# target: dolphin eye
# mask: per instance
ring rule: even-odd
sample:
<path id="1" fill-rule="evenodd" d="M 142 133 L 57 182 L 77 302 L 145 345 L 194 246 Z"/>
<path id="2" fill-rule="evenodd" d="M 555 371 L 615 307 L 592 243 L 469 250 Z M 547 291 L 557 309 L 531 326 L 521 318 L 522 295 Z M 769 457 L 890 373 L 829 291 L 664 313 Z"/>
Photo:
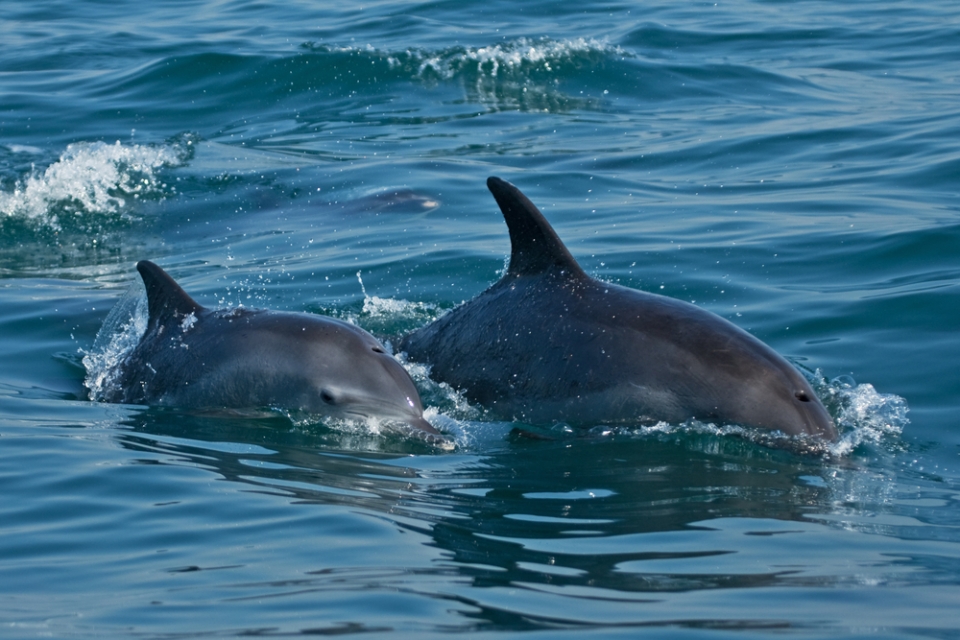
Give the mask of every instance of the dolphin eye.
<path id="1" fill-rule="evenodd" d="M 320 396 L 321 399 L 324 403 L 332 405 L 336 403 L 334 396 L 330 392 L 326 390 L 322 390 Z"/>
<path id="2" fill-rule="evenodd" d="M 795 392 L 795 397 L 799 400 L 803 402 L 808 402 L 811 400 L 804 390 L 800 390 Z"/>
<path id="3" fill-rule="evenodd" d="M 373 352 L 378 353 L 384 353 L 384 350 L 379 346 L 373 346 L 372 349 Z"/>

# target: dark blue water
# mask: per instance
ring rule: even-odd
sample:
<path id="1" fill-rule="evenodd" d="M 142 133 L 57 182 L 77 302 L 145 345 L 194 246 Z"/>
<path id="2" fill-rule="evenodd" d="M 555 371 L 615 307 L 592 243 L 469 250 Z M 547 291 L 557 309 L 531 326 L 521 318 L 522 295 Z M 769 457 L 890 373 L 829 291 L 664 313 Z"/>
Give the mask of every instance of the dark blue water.
<path id="1" fill-rule="evenodd" d="M 423 638 L 472 632 L 489 636 L 950 638 L 960 625 L 960 339 L 960 8 L 953 3 L 722 2 L 717 4 L 536 2 L 328 3 L 4 0 L 0 8 L 0 633 L 6 637 L 202 637 L 352 634 Z M 737 428 L 691 423 L 645 429 L 548 429 L 551 440 L 526 439 L 410 364 L 430 418 L 457 444 L 452 452 L 367 424 L 324 422 L 282 414 L 228 418 L 94 402 L 104 370 L 130 343 L 144 317 L 135 261 L 158 261 L 202 304 L 312 311 L 352 320 L 390 344 L 499 279 L 510 249 L 506 226 L 483 182 L 491 174 L 512 181 L 537 203 L 588 273 L 605 280 L 694 302 L 754 333 L 805 371 L 841 427 L 842 442 L 817 455 L 802 455 Z"/>

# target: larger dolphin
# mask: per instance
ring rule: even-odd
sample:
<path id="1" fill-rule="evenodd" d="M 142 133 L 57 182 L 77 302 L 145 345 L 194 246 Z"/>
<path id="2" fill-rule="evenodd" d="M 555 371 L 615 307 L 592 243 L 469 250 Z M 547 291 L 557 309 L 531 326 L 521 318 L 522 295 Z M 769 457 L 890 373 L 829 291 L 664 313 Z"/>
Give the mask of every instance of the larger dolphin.
<path id="1" fill-rule="evenodd" d="M 439 434 L 424 418 L 420 397 L 409 375 L 372 335 L 349 323 L 313 314 L 240 309 L 212 310 L 200 306 L 162 269 L 150 261 L 141 261 L 136 265 L 147 291 L 149 319 L 147 329 L 137 346 L 117 365 L 112 384 L 103 397 L 105 401 L 205 409 L 273 407 L 337 417 L 373 417 L 401 421 L 429 434 Z"/>
<path id="2" fill-rule="evenodd" d="M 399 346 L 412 360 L 430 364 L 432 377 L 465 391 L 466 396 L 503 418 L 536 423 L 563 421 L 573 424 L 639 423 L 655 420 L 678 422 L 694 419 L 775 430 L 791 435 L 804 434 L 832 441 L 839 437 L 834 423 L 804 377 L 767 345 L 719 316 L 686 302 L 598 281 L 583 271 L 538 209 L 513 185 L 493 176 L 486 181 L 506 220 L 512 245 L 509 268 L 501 280 L 470 301 L 404 338 Z"/>

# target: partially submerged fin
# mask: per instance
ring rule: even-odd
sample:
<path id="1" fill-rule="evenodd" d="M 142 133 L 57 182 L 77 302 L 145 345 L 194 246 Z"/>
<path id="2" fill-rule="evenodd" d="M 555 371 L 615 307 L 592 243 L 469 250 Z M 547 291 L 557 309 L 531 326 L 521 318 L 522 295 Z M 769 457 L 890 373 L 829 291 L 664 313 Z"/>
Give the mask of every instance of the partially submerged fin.
<path id="1" fill-rule="evenodd" d="M 521 191 L 512 184 L 496 177 L 489 177 L 486 184 L 495 198 L 506 221 L 511 239 L 511 256 L 507 274 L 512 276 L 541 274 L 552 268 L 559 268 L 574 276 L 586 276 L 583 271 L 540 211 Z"/>
<path id="2" fill-rule="evenodd" d="M 184 316 L 204 310 L 202 306 L 197 303 L 159 266 L 146 260 L 137 263 L 137 269 L 143 280 L 147 293 L 149 319 L 148 324 L 148 332 L 173 320 L 180 321 Z"/>

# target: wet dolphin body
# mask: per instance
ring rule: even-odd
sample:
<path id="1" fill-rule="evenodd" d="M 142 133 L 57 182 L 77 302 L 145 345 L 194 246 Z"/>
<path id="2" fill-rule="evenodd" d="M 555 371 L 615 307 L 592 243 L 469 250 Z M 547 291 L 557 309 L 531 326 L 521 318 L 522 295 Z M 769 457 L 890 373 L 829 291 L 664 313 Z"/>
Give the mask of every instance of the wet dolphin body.
<path id="1" fill-rule="evenodd" d="M 209 310 L 198 304 L 162 269 L 148 260 L 136 264 L 147 291 L 149 319 L 147 329 L 139 343 L 118 365 L 111 391 L 105 394 L 105 401 L 205 409 L 269 407 L 296 410 L 336 417 L 373 417 L 401 421 L 430 434 L 439 433 L 424 419 L 420 397 L 409 375 L 372 335 L 351 324 L 321 315 L 243 309 Z"/>
<path id="2" fill-rule="evenodd" d="M 431 376 L 464 391 L 468 398 L 502 417 L 536 424 L 563 421 L 573 424 L 639 423 L 662 420 L 675 423 L 693 419 L 777 430 L 792 435 L 805 434 L 832 441 L 839 437 L 832 420 L 802 374 L 764 343 L 717 315 L 685 302 L 598 281 L 583 271 L 538 209 L 512 184 L 491 176 L 487 182 L 508 224 L 512 248 L 509 267 L 503 278 L 480 295 L 404 338 L 400 346 L 411 360 L 431 365 Z"/>

